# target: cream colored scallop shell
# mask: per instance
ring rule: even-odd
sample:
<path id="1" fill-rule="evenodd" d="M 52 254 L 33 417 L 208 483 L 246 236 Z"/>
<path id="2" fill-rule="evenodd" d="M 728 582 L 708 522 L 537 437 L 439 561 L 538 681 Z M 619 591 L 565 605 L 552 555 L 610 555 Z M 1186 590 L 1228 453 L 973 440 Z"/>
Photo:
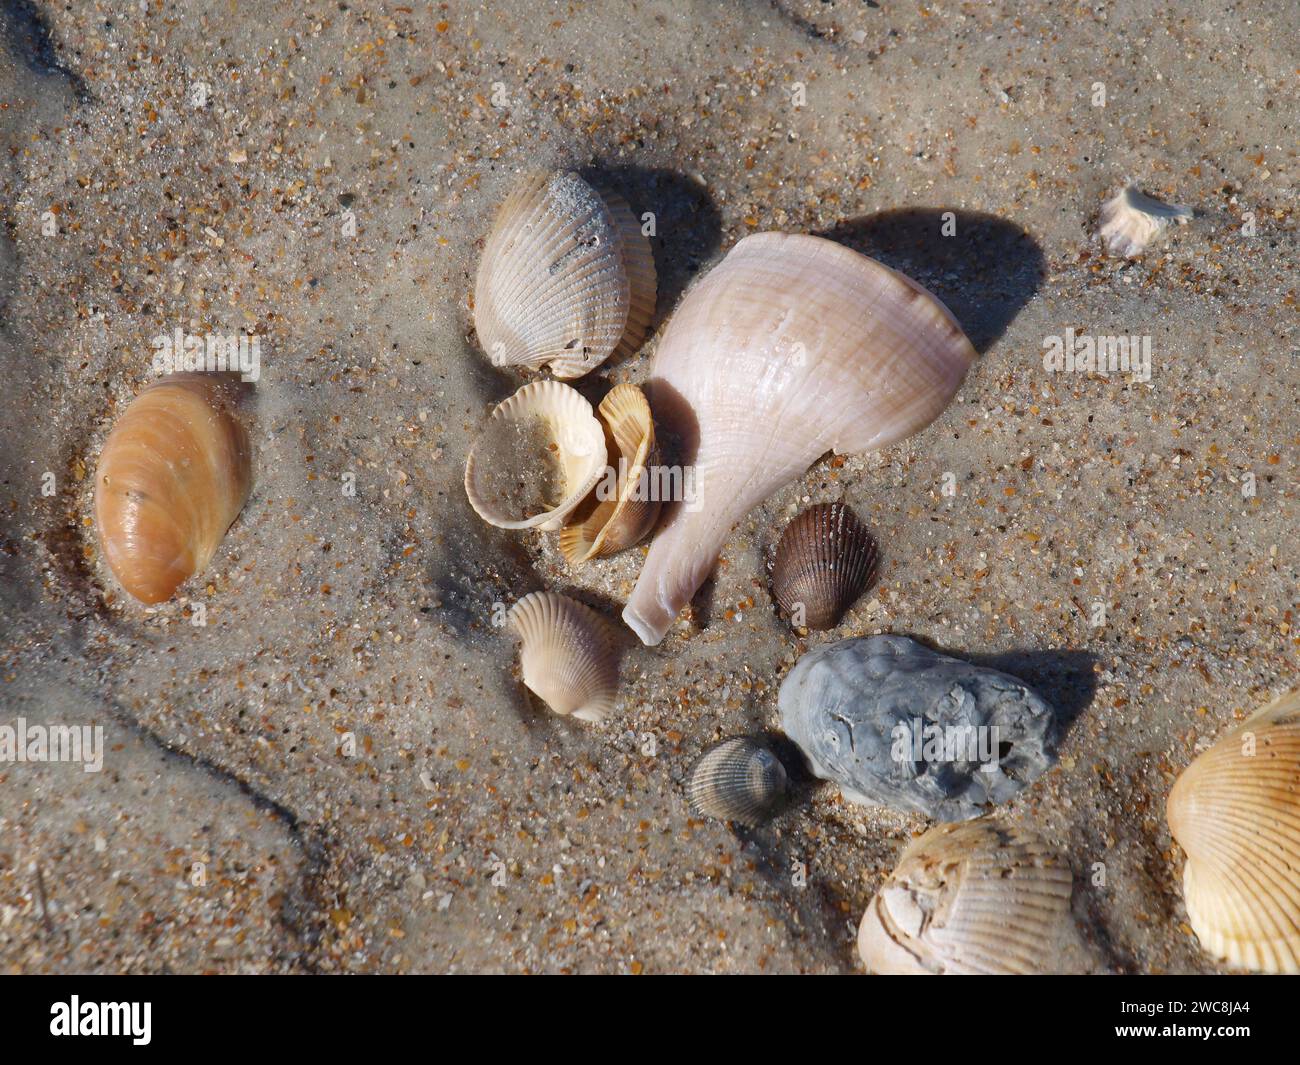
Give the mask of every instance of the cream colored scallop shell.
<path id="1" fill-rule="evenodd" d="M 636 544 L 650 531 L 658 517 L 661 504 L 650 478 L 657 460 L 653 422 L 649 405 L 642 391 L 635 385 L 619 384 L 599 404 L 598 413 L 605 429 L 608 463 L 605 475 L 593 494 L 575 512 L 571 523 L 560 534 L 560 549 L 570 564 L 578 565 L 590 559 L 612 555 Z"/>
<path id="2" fill-rule="evenodd" d="M 507 614 L 507 621 L 521 639 L 521 666 L 524 683 L 556 713 L 597 723 L 613 709 L 618 687 L 617 658 L 609 623 L 600 615 L 579 602 L 557 593 L 545 591 L 528 594 L 517 602 Z"/>
<path id="3" fill-rule="evenodd" d="M 559 529 L 567 515 L 587 496 L 604 472 L 607 458 L 604 432 L 588 401 L 568 385 L 548 380 L 529 383 L 495 408 L 468 455 L 465 474 L 465 491 L 474 510 L 486 521 L 497 527 Z"/>
<path id="4" fill-rule="evenodd" d="M 1042 840 L 1031 832 L 987 819 L 935 826 L 913 842 L 867 907 L 860 926 L 858 942 L 861 958 L 872 973 L 899 975 L 1024 974 L 1052 972 L 1059 970 L 1072 888 L 1070 867 Z"/>
<path id="5" fill-rule="evenodd" d="M 1141 193 L 1136 187 L 1128 186 L 1104 203 L 1101 210 L 1098 232 L 1110 251 L 1129 258 L 1136 258 L 1155 237 L 1173 221 L 1184 226 L 1194 215 L 1191 207 L 1167 204 Z"/>
<path id="6" fill-rule="evenodd" d="M 1300 689 L 1293 690 L 1265 706 L 1195 759 L 1175 782 L 1166 804 L 1170 831 L 1187 854 L 1182 890 L 1190 923 L 1205 950 L 1238 968 L 1274 973 L 1300 973 Z"/>
<path id="7" fill-rule="evenodd" d="M 643 338 L 654 311 L 656 281 L 652 250 L 628 204 L 616 194 L 599 192 L 573 172 L 526 174 L 504 202 L 484 249 L 476 278 L 474 316 L 478 339 L 494 366 L 547 367 L 559 379 L 580 377 L 604 361 L 615 349 L 634 350 Z"/>

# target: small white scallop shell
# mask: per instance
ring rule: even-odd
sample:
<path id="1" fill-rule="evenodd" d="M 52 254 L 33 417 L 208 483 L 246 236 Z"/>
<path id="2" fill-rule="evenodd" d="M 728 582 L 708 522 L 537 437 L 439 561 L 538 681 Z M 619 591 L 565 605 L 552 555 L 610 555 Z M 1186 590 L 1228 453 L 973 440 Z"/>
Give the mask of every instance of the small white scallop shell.
<path id="1" fill-rule="evenodd" d="M 530 382 L 495 408 L 468 455 L 465 474 L 465 491 L 474 510 L 493 526 L 513 529 L 538 527 L 548 531 L 560 528 L 565 518 L 595 486 L 605 470 L 607 456 L 604 432 L 588 401 L 575 390 L 556 381 Z"/>
<path id="2" fill-rule="evenodd" d="M 859 929 L 859 953 L 870 972 L 891 975 L 1031 974 L 1058 971 L 1072 890 L 1072 875 L 1067 864 L 1036 834 L 986 819 L 936 826 L 914 840 L 868 906 Z"/>
<path id="3" fill-rule="evenodd" d="M 1103 204 L 1100 217 L 1099 234 L 1112 252 L 1131 258 L 1139 256 L 1150 241 L 1173 221 L 1184 226 L 1194 214 L 1193 209 L 1185 206 L 1167 204 L 1143 194 L 1132 186 L 1125 188 Z"/>
<path id="4" fill-rule="evenodd" d="M 1266 705 L 1196 758 L 1177 779 L 1167 800 L 1167 818 L 1171 832 L 1187 855 L 1183 879 L 1183 894 L 1191 926 L 1206 951 L 1236 967 L 1268 973 L 1300 973 L 1300 688 Z"/>
<path id="5" fill-rule="evenodd" d="M 686 784 L 686 793 L 692 813 L 753 827 L 763 824 L 778 812 L 786 794 L 787 776 L 784 766 L 773 752 L 756 740 L 743 736 L 726 739 L 709 748 L 692 766 Z"/>
<path id="6" fill-rule="evenodd" d="M 526 174 L 505 201 L 485 245 L 476 280 L 474 314 L 476 333 L 493 366 L 548 367 L 558 379 L 577 378 L 602 363 L 615 349 L 635 350 L 644 336 L 654 312 L 656 282 L 652 250 L 628 204 L 616 194 L 598 192 L 574 172 Z"/>
<path id="7" fill-rule="evenodd" d="M 556 713 L 594 722 L 602 720 L 614 707 L 618 685 L 617 655 L 609 622 L 594 610 L 561 594 L 546 591 L 529 594 L 518 601 L 507 614 L 507 621 L 521 640 L 521 667 L 524 683 Z"/>

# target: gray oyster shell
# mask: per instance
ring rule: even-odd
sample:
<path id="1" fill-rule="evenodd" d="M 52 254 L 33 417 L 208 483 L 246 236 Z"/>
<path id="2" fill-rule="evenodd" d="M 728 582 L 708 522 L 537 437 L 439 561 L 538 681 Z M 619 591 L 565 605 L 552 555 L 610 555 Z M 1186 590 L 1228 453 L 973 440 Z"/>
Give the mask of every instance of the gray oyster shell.
<path id="1" fill-rule="evenodd" d="M 909 638 L 885 635 L 844 640 L 817 648 L 801 658 L 780 686 L 779 705 L 784 732 L 801 748 L 816 776 L 836 783 L 847 800 L 919 813 L 940 821 L 967 821 L 1006 801 L 1056 763 L 1057 720 L 1051 707 L 1020 680 L 1004 673 L 940 654 Z"/>

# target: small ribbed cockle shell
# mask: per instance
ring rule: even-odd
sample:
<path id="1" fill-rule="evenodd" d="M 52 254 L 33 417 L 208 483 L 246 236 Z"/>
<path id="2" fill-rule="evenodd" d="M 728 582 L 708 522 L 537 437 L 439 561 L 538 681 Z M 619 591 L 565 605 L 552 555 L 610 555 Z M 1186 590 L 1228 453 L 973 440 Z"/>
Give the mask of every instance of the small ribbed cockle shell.
<path id="1" fill-rule="evenodd" d="M 560 593 L 541 591 L 524 596 L 508 612 L 506 620 L 521 641 L 521 670 L 525 685 L 546 703 L 553 713 L 599 723 L 614 707 L 618 685 L 618 662 L 611 624 L 594 610 Z"/>
<path id="2" fill-rule="evenodd" d="M 788 524 L 778 544 L 772 571 L 773 596 L 795 627 L 822 630 L 835 627 L 847 609 L 867 587 L 875 574 L 878 556 L 875 540 L 850 507 L 838 502 L 811 506 Z"/>
<path id="3" fill-rule="evenodd" d="M 1195 759 L 1177 779 L 1167 800 L 1167 818 L 1171 833 L 1187 855 L 1183 878 L 1183 893 L 1190 924 L 1205 951 L 1235 967 L 1269 973 L 1300 974 L 1300 689 L 1295 689 L 1264 706 Z"/>
<path id="4" fill-rule="evenodd" d="M 607 456 L 604 431 L 587 400 L 572 388 L 557 381 L 544 380 L 527 384 L 493 410 L 482 432 L 469 451 L 465 473 L 465 489 L 472 507 L 484 520 L 497 527 L 515 529 L 538 527 L 548 531 L 558 529 L 604 474 Z"/>
<path id="5" fill-rule="evenodd" d="M 890 975 L 1036 974 L 1059 971 L 1072 889 L 1072 874 L 1067 864 L 1038 835 L 985 818 L 933 827 L 908 845 L 895 869 L 869 903 L 859 928 L 858 950 L 869 972 Z"/>
<path id="6" fill-rule="evenodd" d="M 572 379 L 591 371 L 616 350 L 633 352 L 643 339 L 654 312 L 656 281 L 652 249 L 628 203 L 614 193 L 601 193 L 573 172 L 532 172 L 524 175 L 502 206 L 484 248 L 476 279 L 474 317 L 478 339 L 495 367 L 549 368 L 556 378 Z"/>
<path id="7" fill-rule="evenodd" d="M 641 389 L 631 384 L 620 384 L 611 390 L 598 407 L 598 415 L 605 431 L 608 466 L 594 493 L 580 506 L 560 536 L 560 549 L 571 565 L 578 565 L 592 558 L 607 557 L 636 544 L 649 532 L 658 517 L 661 503 L 650 479 L 657 461 L 653 422 L 649 405 Z"/>
<path id="8" fill-rule="evenodd" d="M 1139 256 L 1150 241 L 1169 225 L 1171 220 L 1185 226 L 1195 213 L 1190 207 L 1166 204 L 1142 193 L 1132 186 L 1125 188 L 1103 204 L 1100 217 L 1099 234 L 1111 252 L 1130 258 Z"/>
<path id="9" fill-rule="evenodd" d="M 784 804 L 787 788 L 787 773 L 782 763 L 770 749 L 753 738 L 742 736 L 723 740 L 706 750 L 690 769 L 686 784 L 686 796 L 694 814 L 733 822 L 750 827 L 757 827 L 775 816 Z"/>
<path id="10" fill-rule="evenodd" d="M 252 484 L 250 439 L 236 409 L 246 390 L 233 374 L 184 373 L 167 376 L 143 389 L 118 420 L 105 443 L 96 472 L 94 510 L 99 543 L 111 571 L 127 592 L 146 605 L 168 600 L 182 583 L 205 568 L 246 501 Z"/>

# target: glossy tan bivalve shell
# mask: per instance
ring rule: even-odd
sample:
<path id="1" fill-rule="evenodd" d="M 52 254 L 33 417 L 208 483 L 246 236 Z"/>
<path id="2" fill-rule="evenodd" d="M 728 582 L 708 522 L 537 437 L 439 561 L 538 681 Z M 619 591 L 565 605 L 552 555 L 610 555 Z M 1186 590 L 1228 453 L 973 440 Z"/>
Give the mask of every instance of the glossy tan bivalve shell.
<path id="1" fill-rule="evenodd" d="M 589 403 L 580 393 L 558 381 L 530 382 L 495 408 L 470 451 L 466 462 L 465 489 L 472 507 L 484 520 L 497 527 L 515 529 L 538 527 L 546 531 L 560 528 L 567 515 L 589 494 L 605 471 L 607 455 L 604 431 Z"/>
<path id="2" fill-rule="evenodd" d="M 251 485 L 251 452 L 249 438 L 235 411 L 241 391 L 235 375 L 188 373 L 169 376 L 145 388 L 116 422 L 105 444 L 96 471 L 94 508 L 98 539 L 109 568 L 127 592 L 145 604 L 167 601 L 184 581 L 205 568 L 248 497 Z"/>
<path id="3" fill-rule="evenodd" d="M 657 644 L 709 574 L 732 528 L 752 507 L 799 476 L 823 454 L 871 451 L 906 438 L 932 422 L 950 402 L 976 353 L 955 320 L 938 300 L 908 278 L 835 242 L 812 236 L 765 233 L 746 237 L 685 297 L 660 340 L 646 389 L 658 424 L 681 440 L 684 462 L 694 470 L 692 499 L 669 506 L 622 617 L 646 644 Z"/>
<path id="4" fill-rule="evenodd" d="M 816 630 L 832 629 L 870 582 L 875 573 L 878 554 L 874 539 L 851 508 L 841 502 L 811 506 L 790 522 L 779 541 L 773 566 L 772 580 L 774 597 L 794 625 Z"/>
<path id="5" fill-rule="evenodd" d="M 507 614 L 507 621 L 521 640 L 521 666 L 524 683 L 557 714 L 595 722 L 602 720 L 614 706 L 618 684 L 617 656 L 608 621 L 590 608 L 562 594 L 545 591 L 528 594 L 517 602 Z"/>
<path id="6" fill-rule="evenodd" d="M 1206 951 L 1235 967 L 1269 973 L 1300 974 L 1300 691 L 1294 690 L 1265 706 L 1195 759 L 1175 782 L 1167 802 L 1167 819 L 1172 835 L 1187 854 L 1182 888 L 1190 925 Z"/>
<path id="7" fill-rule="evenodd" d="M 636 544 L 650 531 L 659 515 L 660 502 L 653 490 L 648 471 L 653 469 L 656 459 L 654 428 L 649 405 L 642 391 L 633 384 L 620 384 L 610 391 L 597 410 L 605 432 L 608 462 L 606 471 L 595 491 L 573 516 L 572 522 L 560 534 L 560 549 L 571 564 L 578 565 L 592 558 L 609 556 Z"/>
<path id="8" fill-rule="evenodd" d="M 1036 834 L 987 819 L 935 826 L 914 841 L 869 904 L 859 927 L 859 954 L 870 972 L 889 975 L 1038 974 L 1059 971 L 1072 889 L 1072 874 L 1067 864 Z"/>
<path id="9" fill-rule="evenodd" d="M 504 203 L 486 243 L 477 274 L 474 311 L 475 327 L 480 343 L 494 365 L 537 369 L 548 366 L 557 379 L 577 378 L 599 365 L 617 348 L 634 351 L 643 338 L 654 311 L 656 282 L 652 250 L 628 204 L 614 193 L 600 193 L 575 173 L 526 173 Z"/>

